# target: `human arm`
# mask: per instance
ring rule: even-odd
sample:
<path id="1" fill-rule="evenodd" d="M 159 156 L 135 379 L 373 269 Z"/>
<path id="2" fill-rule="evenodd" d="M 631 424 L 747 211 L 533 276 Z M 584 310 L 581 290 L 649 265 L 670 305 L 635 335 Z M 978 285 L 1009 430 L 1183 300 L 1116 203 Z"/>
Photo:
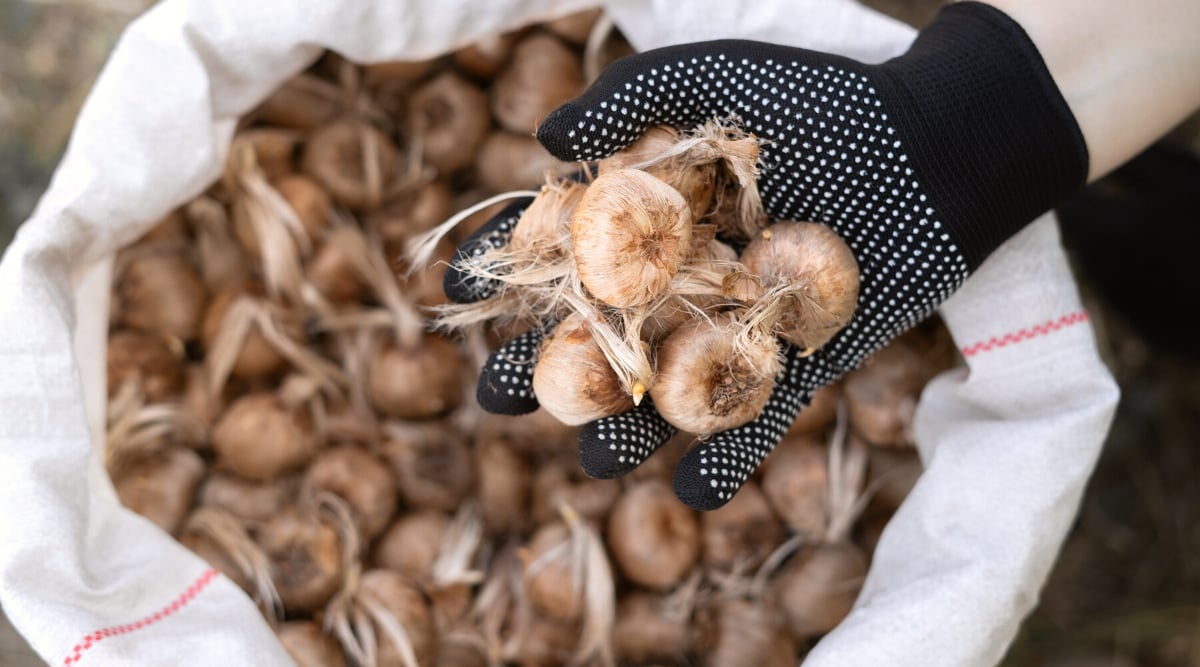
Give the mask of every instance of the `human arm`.
<path id="1" fill-rule="evenodd" d="M 1200 106 L 1200 38 L 1200 4 L 1187 0 L 1152 0 L 1134 4 L 1112 0 L 1064 0 L 1053 2 L 1030 0 L 986 0 L 1021 25 L 1036 46 L 1085 137 L 1089 156 L 1089 182 L 1100 178 L 1150 145 Z"/>
<path id="2" fill-rule="evenodd" d="M 679 465 L 675 490 L 692 506 L 709 509 L 722 504 L 774 445 L 816 388 L 835 379 L 938 306 L 1006 239 L 1084 183 L 1089 172 L 1087 147 L 1068 105 L 1027 33 L 1004 14 L 974 2 L 952 7 L 920 35 L 907 54 L 881 65 L 865 65 L 827 54 L 749 42 L 727 41 L 698 43 L 647 52 L 614 64 L 587 93 L 545 119 L 538 135 L 552 152 L 565 159 L 596 159 L 632 141 L 645 127 L 658 121 L 686 127 L 706 117 L 735 113 L 764 140 L 762 188 L 768 212 L 776 217 L 815 220 L 829 225 L 847 240 L 859 260 L 864 282 L 856 317 L 841 335 L 811 358 L 789 350 L 786 371 L 762 418 L 744 427 L 712 436 Z M 606 477 L 626 473 L 672 433 L 650 408 L 588 425 L 581 440 L 581 456 L 588 473 Z M 738 470 L 713 469 L 707 460 L 739 461 Z M 521 340 L 521 355 L 536 354 L 537 341 Z M 614 441 L 638 453 L 634 457 L 610 447 Z M 502 409 L 531 409 L 537 402 L 531 395 L 527 403 Z M 504 391 L 504 383 L 480 382 Z"/>

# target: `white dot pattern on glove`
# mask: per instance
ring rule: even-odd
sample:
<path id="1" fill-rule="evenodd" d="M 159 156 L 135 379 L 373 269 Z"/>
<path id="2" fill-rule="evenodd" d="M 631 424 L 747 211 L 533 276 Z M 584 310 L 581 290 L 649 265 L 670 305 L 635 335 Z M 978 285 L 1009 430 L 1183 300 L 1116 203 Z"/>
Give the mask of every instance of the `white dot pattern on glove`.
<path id="1" fill-rule="evenodd" d="M 544 334 L 542 328 L 535 328 L 508 341 L 490 355 L 480 375 L 477 396 L 481 406 L 487 411 L 505 414 L 520 414 L 534 411 L 538 405 L 532 387 L 532 381 L 536 360 Z"/>
<path id="2" fill-rule="evenodd" d="M 859 263 L 861 276 L 859 301 L 853 321 L 817 354 L 802 360 L 793 348 L 764 413 L 752 423 L 714 436 L 687 455 L 676 472 L 676 493 L 693 508 L 712 509 L 727 502 L 784 434 L 813 391 L 833 381 L 908 328 L 929 316 L 968 277 L 968 262 L 921 186 L 904 147 L 867 75 L 829 62 L 807 63 L 784 57 L 743 57 L 721 52 L 682 56 L 676 52 L 615 83 L 603 77 L 585 97 L 587 108 L 575 105 L 554 132 L 566 134 L 561 144 L 581 159 L 602 158 L 634 141 L 648 126 L 662 122 L 687 127 L 708 118 L 733 116 L 763 141 L 759 184 L 766 210 L 777 219 L 811 220 L 829 225 L 848 243 Z M 643 441 L 639 418 L 631 413 L 633 423 L 604 419 L 607 441 L 636 443 L 635 455 L 656 448 Z"/>
<path id="3" fill-rule="evenodd" d="M 742 120 L 744 128 L 764 140 L 760 186 L 767 211 L 777 218 L 822 221 L 840 234 L 858 258 L 863 278 L 856 321 L 825 349 L 845 370 L 858 365 L 865 357 L 928 315 L 963 283 L 968 273 L 968 263 L 921 188 L 902 145 L 867 76 L 831 64 L 813 65 L 769 58 L 760 61 L 717 53 L 661 63 L 620 86 L 594 108 L 584 110 L 574 129 L 567 132 L 573 150 L 586 159 L 603 157 L 635 140 L 650 125 L 658 121 L 687 126 L 700 118 L 734 114 Z"/>
<path id="4" fill-rule="evenodd" d="M 461 244 L 450 266 L 451 271 L 447 273 L 445 288 L 447 295 L 451 300 L 462 303 L 484 300 L 494 295 L 498 286 L 497 281 L 481 278 L 464 272 L 464 264 L 477 262 L 487 251 L 505 246 L 511 238 L 514 229 L 527 204 L 522 204 L 522 208 L 514 209 L 510 207 L 484 225 Z"/>
<path id="5" fill-rule="evenodd" d="M 804 384 L 795 384 L 793 378 L 826 377 L 834 371 L 825 367 L 825 358 L 818 355 L 803 357 L 795 347 L 789 346 L 785 367 L 777 378 L 778 385 L 759 416 L 753 422 L 717 434 L 688 453 L 680 463 L 676 472 L 676 491 L 687 504 L 698 509 L 716 509 L 730 500 L 784 436 L 801 410 L 811 403 L 812 390 Z"/>
<path id="6" fill-rule="evenodd" d="M 480 257 L 487 249 L 497 249 L 507 245 L 516 224 L 524 210 L 520 209 L 511 216 L 506 216 L 498 219 L 494 227 L 490 228 L 478 239 L 478 243 L 470 251 L 472 257 Z"/>
<path id="7" fill-rule="evenodd" d="M 587 425 L 581 430 L 580 441 L 581 466 L 588 475 L 599 478 L 611 478 L 623 475 L 639 466 L 675 434 L 676 430 L 659 416 L 648 399 L 639 406 L 623 414 L 601 419 Z"/>

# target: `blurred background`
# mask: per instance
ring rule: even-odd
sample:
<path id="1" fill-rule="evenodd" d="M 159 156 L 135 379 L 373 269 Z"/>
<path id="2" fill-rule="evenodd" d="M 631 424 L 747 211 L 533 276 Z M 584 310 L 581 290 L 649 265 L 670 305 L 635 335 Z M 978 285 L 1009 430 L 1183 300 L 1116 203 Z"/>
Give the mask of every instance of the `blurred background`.
<path id="1" fill-rule="evenodd" d="M 1117 418 L 1077 521 L 1035 612 L 1027 621 L 1005 665 L 1058 667 L 1180 667 L 1200 665 L 1200 357 L 1188 326 L 1200 310 L 1200 280 L 1195 271 L 1200 248 L 1200 122 L 1194 117 L 1160 144 L 1062 207 L 1063 230 L 1104 355 L 1123 389 Z M 122 28 L 148 6 L 152 0 L 0 0 L 0 250 L 37 202 L 64 147 L 79 108 Z M 864 3 L 918 27 L 929 22 L 941 0 L 868 0 Z M 15 667 L 40 664 L 0 615 L 0 665 Z"/>

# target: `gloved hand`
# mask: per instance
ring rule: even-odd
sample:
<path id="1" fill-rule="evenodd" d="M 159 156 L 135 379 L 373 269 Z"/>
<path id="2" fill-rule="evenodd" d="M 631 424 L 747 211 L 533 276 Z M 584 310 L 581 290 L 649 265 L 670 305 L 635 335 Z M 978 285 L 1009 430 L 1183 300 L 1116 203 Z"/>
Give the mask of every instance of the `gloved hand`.
<path id="1" fill-rule="evenodd" d="M 735 115 L 762 141 L 760 188 L 767 213 L 778 219 L 814 220 L 830 226 L 849 244 L 859 264 L 861 279 L 858 307 L 852 321 L 822 349 L 806 357 L 790 346 L 773 394 L 759 418 L 745 425 L 714 435 L 687 453 L 676 469 L 675 490 L 682 501 L 699 510 L 715 509 L 726 503 L 776 445 L 816 390 L 840 377 L 904 331 L 930 315 L 1000 243 L 1085 182 L 1088 155 L 1080 129 L 1031 41 L 1016 23 L 991 6 L 964 1 L 947 7 L 902 56 L 877 66 L 827 54 L 754 42 L 728 40 L 673 46 L 618 60 L 580 97 L 554 111 L 539 128 L 537 137 L 552 154 L 563 160 L 599 160 L 628 145 L 654 123 L 690 127 L 711 118 Z M 590 476 L 605 478 L 626 474 L 675 434 L 648 401 L 632 411 L 585 425 L 580 436 L 581 464 Z M 517 415 L 537 408 L 530 382 L 542 331 L 535 329 L 508 342 L 493 354 L 481 374 L 477 398 L 485 410 Z M 513 205 L 462 244 L 460 257 L 505 243 L 523 204 Z M 444 284 L 449 298 L 464 302 L 487 297 L 490 286 L 464 279 L 451 265 Z"/>

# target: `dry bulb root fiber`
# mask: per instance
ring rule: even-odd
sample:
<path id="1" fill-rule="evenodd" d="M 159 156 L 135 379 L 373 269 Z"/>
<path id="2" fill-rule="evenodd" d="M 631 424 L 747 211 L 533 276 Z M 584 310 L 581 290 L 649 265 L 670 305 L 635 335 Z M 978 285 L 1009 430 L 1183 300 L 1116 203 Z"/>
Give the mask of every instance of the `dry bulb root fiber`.
<path id="1" fill-rule="evenodd" d="M 282 624 L 275 632 L 291 658 L 297 663 L 298 667 L 345 667 L 346 661 L 341 649 L 336 640 L 331 636 L 325 633 L 317 623 L 310 621 L 295 621 Z"/>
<path id="2" fill-rule="evenodd" d="M 476 254 L 458 265 L 462 273 L 500 285 L 485 300 L 441 309 L 441 325 L 454 329 L 492 320 L 547 319 L 560 321 L 538 356 L 534 392 L 550 413 L 569 424 L 581 424 L 631 408 L 618 397 L 622 391 L 636 406 L 649 391 L 659 412 L 673 425 L 688 432 L 710 434 L 745 424 L 762 412 L 781 364 L 778 337 L 812 351 L 827 343 L 853 317 L 859 282 L 857 263 L 847 245 L 830 228 L 814 223 L 784 221 L 768 226 L 757 190 L 758 141 L 731 121 L 713 120 L 686 132 L 665 126 L 652 127 L 633 145 L 600 162 L 578 182 L 550 177 L 518 220 L 511 243 Z M 458 221 L 453 218 L 424 237 L 414 255 L 418 263 Z M 740 257 L 726 241 L 749 241 Z M 568 371 L 573 366 L 586 369 L 582 375 Z"/>
<path id="3" fill-rule="evenodd" d="M 162 402 L 182 392 L 185 379 L 181 348 L 177 353 L 171 346 L 168 339 L 138 330 L 119 330 L 110 334 L 107 347 L 107 392 L 112 395 L 126 382 L 134 382 L 149 403 Z"/>
<path id="4" fill-rule="evenodd" d="M 359 447 L 347 445 L 325 449 L 313 460 L 306 471 L 305 482 L 315 489 L 328 491 L 344 498 L 354 511 L 360 531 L 368 538 L 378 535 L 386 526 L 396 503 L 396 481 L 387 465 L 377 457 Z"/>
<path id="5" fill-rule="evenodd" d="M 353 210 L 364 210 L 378 207 L 382 202 L 385 190 L 396 175 L 398 166 L 397 150 L 391 139 L 369 123 L 351 120 L 340 120 L 322 127 L 309 138 L 302 160 L 302 169 L 325 188 L 336 202 Z"/>
<path id="6" fill-rule="evenodd" d="M 342 539 L 334 527 L 314 514 L 290 510 L 273 518 L 257 531 L 257 541 L 270 560 L 272 580 L 286 609 L 308 612 L 317 611 L 333 596 L 341 585 L 345 567 Z"/>
<path id="7" fill-rule="evenodd" d="M 844 618 L 856 598 L 879 533 L 922 472 L 912 445 L 911 416 L 924 384 L 955 361 L 954 345 L 938 322 L 916 328 L 836 386 L 821 391 L 752 480 L 721 510 L 700 515 L 678 502 L 670 485 L 675 465 L 697 439 L 755 418 L 774 385 L 781 339 L 817 349 L 854 315 L 858 269 L 844 243 L 822 224 L 768 219 L 757 193 L 759 140 L 732 119 L 713 119 L 694 128 L 654 127 L 628 149 L 592 165 L 558 163 L 533 138 L 537 125 L 555 106 L 577 94 L 605 55 L 631 51 L 606 16 L 592 10 L 494 36 L 431 60 L 360 65 L 327 53 L 241 120 L 223 176 L 190 201 L 181 203 L 115 259 L 106 358 L 108 396 L 105 465 L 120 500 L 224 573 L 253 599 L 291 657 L 301 666 L 795 665 L 799 654 Z M 578 465 L 580 425 L 627 411 L 647 399 L 682 433 L 624 480 L 590 480 Z M 492 348 L 535 325 L 549 328 L 534 356 L 530 387 L 544 409 L 524 416 L 483 415 L 474 397 L 479 366 Z M 497 295 L 474 304 L 448 304 L 440 280 L 458 242 L 517 197 L 531 197 L 507 245 L 474 256 L 463 271 L 498 281 Z M 475 214 L 453 215 L 495 196 Z"/>

